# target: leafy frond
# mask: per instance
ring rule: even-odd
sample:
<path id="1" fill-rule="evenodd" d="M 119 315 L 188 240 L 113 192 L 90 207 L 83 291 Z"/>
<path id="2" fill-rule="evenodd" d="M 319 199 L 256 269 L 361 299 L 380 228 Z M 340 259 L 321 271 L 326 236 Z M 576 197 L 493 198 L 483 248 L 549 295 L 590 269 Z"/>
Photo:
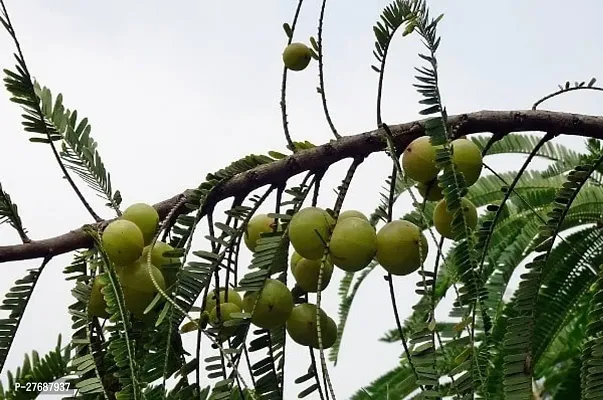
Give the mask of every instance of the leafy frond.
<path id="1" fill-rule="evenodd" d="M 62 149 L 60 155 L 68 169 L 73 171 L 92 189 L 107 202 L 106 205 L 112 208 L 119 214 L 119 207 L 121 203 L 121 195 L 119 190 L 114 191 L 112 187 L 111 178 L 105 167 L 97 148 L 97 144 L 91 136 L 91 127 L 86 117 L 78 121 L 78 111 L 66 109 L 63 103 L 63 95 L 59 94 L 53 102 L 52 93 L 47 87 L 42 87 L 35 81 L 34 88 L 41 103 L 41 111 L 45 118 L 47 124 L 52 125 L 53 131 L 62 136 Z"/>
<path id="2" fill-rule="evenodd" d="M 588 228 L 574 234 L 572 240 L 560 243 L 551 253 L 547 270 L 543 273 L 542 284 L 536 309 L 536 319 L 534 331 L 534 359 L 536 363 L 554 340 L 561 330 L 567 326 L 567 321 L 574 318 L 581 298 L 595 280 L 598 267 L 603 261 L 603 236 L 601 232 L 592 228 Z"/>
<path id="3" fill-rule="evenodd" d="M 529 134 L 511 133 L 494 142 L 488 149 L 487 155 L 502 154 L 530 154 L 534 148 L 537 148 L 542 136 L 538 135 Z M 578 164 L 581 154 L 559 143 L 548 141 L 536 151 L 536 156 L 541 157 L 556 162 L 564 162 L 567 160 L 568 164 L 574 166 Z M 492 135 L 475 135 L 470 138 L 480 149 L 484 149 L 490 140 Z M 555 173 L 547 176 L 555 176 Z"/>
<path id="4" fill-rule="evenodd" d="M 379 63 L 379 67 L 372 65 L 372 69 L 382 75 L 388 50 L 395 33 L 406 23 L 407 25 L 405 33 L 412 30 L 412 17 L 419 11 L 419 2 L 403 0 L 396 0 L 387 5 L 380 16 L 381 21 L 377 22 L 373 29 L 376 38 L 375 47 L 373 54 Z"/>
<path id="5" fill-rule="evenodd" d="M 91 287 L 88 283 L 90 279 L 88 272 L 88 267 L 95 268 L 100 268 L 100 261 L 96 250 L 87 250 L 76 254 L 71 264 L 64 269 L 64 273 L 68 275 L 67 280 L 75 280 L 75 286 L 72 291 L 72 295 L 77 301 L 69 306 L 69 311 L 71 315 L 73 332 L 71 342 L 74 353 L 74 357 L 70 361 L 70 368 L 77 377 L 75 381 L 75 386 L 83 395 L 103 394 L 105 389 L 101 369 L 104 349 L 101 345 L 102 341 L 102 333 L 98 328 L 98 326 L 94 327 L 88 317 L 88 302 L 90 297 Z"/>
<path id="6" fill-rule="evenodd" d="M 12 201 L 10 196 L 2 187 L 0 182 L 0 225 L 7 223 L 15 229 L 18 233 L 24 243 L 30 242 L 30 240 L 27 235 L 27 230 L 23 226 L 22 221 L 19 215 L 18 210 L 18 206 Z"/>
<path id="7" fill-rule="evenodd" d="M 0 16 L 0 21 L 13 40 L 18 52 L 14 54 L 17 63 L 15 66 L 16 72 L 4 69 L 6 76 L 4 79 L 6 89 L 10 92 L 12 96 L 10 100 L 20 105 L 25 114 L 22 114 L 23 122 L 26 131 L 36 133 L 40 136 L 30 137 L 30 141 L 36 143 L 45 143 L 49 145 L 64 177 L 89 213 L 97 222 L 101 220 L 89 204 L 71 177 L 68 171 L 60 157 L 54 142 L 63 138 L 61 136 L 52 125 L 48 123 L 42 111 L 40 99 L 36 92 L 31 74 L 28 69 L 18 40 L 15 32 L 3 3 L 2 4 L 2 16 Z"/>
<path id="8" fill-rule="evenodd" d="M 548 214 L 546 223 L 541 226 L 539 235 L 542 239 L 542 244 L 535 250 L 536 256 L 533 261 L 526 265 L 527 273 L 523 274 L 515 296 L 518 304 L 516 315 L 509 319 L 505 334 L 504 351 L 506 356 L 504 364 L 504 391 L 506 395 L 516 397 L 527 396 L 531 393 L 532 377 L 534 365 L 534 355 L 532 346 L 534 335 L 535 311 L 538 300 L 538 291 L 542 282 L 542 273 L 553 248 L 554 241 L 559 231 L 561 225 L 572 203 L 592 173 L 603 160 L 603 156 L 592 163 L 578 166 L 568 174 L 565 185 L 558 191 L 553 208 Z"/>
<path id="9" fill-rule="evenodd" d="M 2 370 L 14 339 L 16 336 L 18 328 L 29 301 L 32 295 L 39 277 L 44 268 L 51 259 L 44 259 L 40 267 L 28 270 L 27 275 L 22 278 L 15 281 L 15 285 L 11 287 L 5 298 L 0 306 L 0 310 L 6 310 L 10 312 L 7 318 L 0 320 L 0 371 Z"/>

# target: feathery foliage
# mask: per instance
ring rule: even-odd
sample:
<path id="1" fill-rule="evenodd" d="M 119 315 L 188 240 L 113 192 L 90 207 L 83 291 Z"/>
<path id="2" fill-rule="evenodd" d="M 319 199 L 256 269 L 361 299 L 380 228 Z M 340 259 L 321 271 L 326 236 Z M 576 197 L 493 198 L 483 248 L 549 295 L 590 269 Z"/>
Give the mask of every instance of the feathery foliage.
<path id="1" fill-rule="evenodd" d="M 374 229 L 398 219 L 414 223 L 432 240 L 435 249 L 418 248 L 436 255 L 432 266 L 422 261 L 416 275 L 401 277 L 386 275 L 395 325 L 380 340 L 403 348 L 398 365 L 352 395 L 351 399 L 505 399 L 601 397 L 601 315 L 603 248 L 603 147 L 600 140 L 589 138 L 580 152 L 555 141 L 559 131 L 537 134 L 485 132 L 469 137 L 482 153 L 485 174 L 469 186 L 454 157 L 453 141 L 459 137 L 465 120 L 451 126 L 441 94 L 437 55 L 441 42 L 437 29 L 443 15 L 433 17 L 425 0 L 395 0 L 385 7 L 373 29 L 375 41 L 373 70 L 378 73 L 376 113 L 377 124 L 392 164 L 377 206 L 368 219 Z M 290 254 L 289 222 L 309 199 L 315 208 L 325 187 L 323 178 L 331 165 L 310 168 L 299 184 L 274 174 L 257 193 L 243 190 L 278 159 L 291 172 L 300 171 L 297 159 L 318 150 L 312 142 L 291 140 L 287 121 L 286 87 L 288 66 L 284 68 L 281 92 L 283 131 L 291 156 L 278 151 L 246 156 L 207 176 L 202 184 L 186 192 L 161 221 L 151 245 L 164 241 L 175 248 L 162 255 L 170 260 L 161 270 L 174 272 L 174 282 L 163 291 L 151 274 L 154 255 L 149 247 L 146 268 L 158 292 L 141 317 L 130 312 L 118 267 L 110 260 L 100 237 L 106 224 L 86 225 L 82 230 L 93 240 L 91 248 L 78 251 L 64 271 L 65 279 L 73 282 L 74 303 L 70 305 L 72 340 L 63 350 L 60 344 L 42 360 L 35 351 L 0 389 L 0 398 L 23 399 L 35 397 L 16 390 L 17 382 L 48 382 L 74 375 L 75 398 L 135 399 L 198 399 L 263 400 L 288 397 L 336 399 L 325 352 L 334 365 L 347 344 L 343 337 L 359 291 L 369 274 L 380 267 L 376 257 L 358 272 L 346 272 L 339 284 L 337 338 L 326 350 L 319 313 L 314 322 L 319 346 L 306 346 L 309 367 L 286 389 L 288 338 L 287 324 L 271 329 L 255 329 L 252 319 L 268 279 L 278 280 L 290 288 L 295 304 L 310 303 L 320 308 L 324 292 L 307 293 L 289 278 Z M 69 175 L 75 173 L 120 216 L 121 193 L 112 187 L 111 177 L 101 158 L 88 119 L 65 107 L 62 93 L 56 96 L 33 80 L 3 1 L 0 20 L 17 47 L 15 69 L 5 69 L 5 86 L 13 102 L 21 105 L 24 130 L 32 134 L 30 142 L 48 144 L 65 178 L 96 223 L 101 221 Z M 418 189 L 401 165 L 400 134 L 396 138 L 381 116 L 386 65 L 393 40 L 418 37 L 425 47 L 413 86 L 421 96 L 420 127 L 436 148 L 437 183 L 451 218 L 452 238 L 449 242 L 434 234 L 435 201 L 417 200 Z M 40 274 L 51 258 L 47 256 L 39 268 L 31 270 L 11 288 L 0 308 L 9 312 L 0 324 L 0 368 L 3 367 Z M 322 35 L 326 5 L 323 0 L 318 21 L 318 42 L 311 36 L 309 54 L 319 62 L 319 88 L 322 107 L 336 144 L 348 140 L 338 133 L 329 114 L 324 80 Z M 213 294 L 216 316 L 221 317 L 229 298 L 217 295 L 222 288 L 258 295 L 254 304 L 217 322 L 210 314 L 207 301 Z M 14 227 L 25 247 L 31 243 L 12 198 L 0 187 L 0 222 Z M 353 161 L 335 192 L 336 202 L 326 210 L 337 221 L 353 178 L 367 155 L 346 154 Z M 258 236 L 249 264 L 243 261 L 250 220 L 266 207 L 273 226 Z M 398 314 L 396 283 L 415 278 L 415 293 L 420 296 L 405 319 Z M 566 84 L 534 103 L 533 110 L 549 99 L 575 90 L 603 91 L 593 80 Z M 502 173 L 490 168 L 491 155 L 527 154 L 526 160 Z M 90 307 L 93 284 L 100 284 L 109 319 L 93 316 Z M 244 187 L 220 215 L 224 185 L 240 181 Z M 477 228 L 472 229 L 463 211 L 462 200 L 467 199 L 481 210 Z M 288 44 L 292 44 L 303 1 L 299 0 L 292 24 L 283 24 Z M 330 237 L 320 237 L 325 249 L 318 274 L 318 287 L 325 278 L 325 262 L 331 251 Z M 197 347 L 185 350 L 181 335 L 195 333 Z M 446 319 L 435 316 L 450 297 L 454 301 Z M 399 213 L 396 208 L 409 194 L 412 201 Z M 533 169 L 536 158 L 548 163 L 544 169 Z M 208 231 L 197 243 L 199 229 Z M 206 340 L 210 350 L 201 350 Z"/>

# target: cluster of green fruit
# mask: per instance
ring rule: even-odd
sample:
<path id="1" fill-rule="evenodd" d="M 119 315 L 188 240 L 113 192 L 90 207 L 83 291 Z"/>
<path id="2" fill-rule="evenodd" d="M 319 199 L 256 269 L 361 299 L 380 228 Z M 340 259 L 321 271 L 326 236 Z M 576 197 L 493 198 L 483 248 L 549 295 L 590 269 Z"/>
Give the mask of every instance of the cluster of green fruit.
<path id="1" fill-rule="evenodd" d="M 402 155 L 402 164 L 405 172 L 408 177 L 418 182 L 417 188 L 420 194 L 428 201 L 438 201 L 434 209 L 433 218 L 434 227 L 443 237 L 454 239 L 452 228 L 453 215 L 449 211 L 437 178 L 440 171 L 435 161 L 437 146 L 432 145 L 430 137 L 422 136 L 410 143 Z M 455 167 L 455 171 L 463 175 L 467 187 L 473 185 L 480 177 L 483 166 L 482 154 L 478 146 L 472 141 L 462 137 L 451 142 L 451 149 L 452 153 L 451 160 Z M 461 203 L 467 226 L 471 229 L 476 229 L 478 217 L 475 205 L 466 198 L 462 198 Z"/>
<path id="2" fill-rule="evenodd" d="M 293 295 L 283 282 L 273 279 L 267 279 L 261 292 L 248 292 L 244 294 L 243 298 L 233 289 L 220 288 L 216 297 L 216 290 L 212 290 L 206 297 L 203 310 L 209 314 L 209 324 L 219 330 L 219 336 L 224 339 L 233 335 L 237 329 L 237 325 L 229 325 L 225 323 L 233 319 L 235 314 L 243 312 L 251 314 L 251 323 L 263 329 L 273 329 L 285 325 L 289 336 L 296 342 L 304 346 L 319 347 L 318 338 L 318 331 L 316 323 L 318 310 L 321 317 L 321 335 L 323 348 L 329 348 L 335 343 L 337 336 L 337 324 L 324 311 L 309 303 L 294 305 Z"/>
<path id="3" fill-rule="evenodd" d="M 103 249 L 110 261 L 114 264 L 124 297 L 126 307 L 135 317 L 145 320 L 152 317 L 151 313 L 145 315 L 144 311 L 158 293 L 147 269 L 147 259 L 151 243 L 157 231 L 159 222 L 159 215 L 153 207 L 144 203 L 136 203 L 127 208 L 120 217 L 107 225 L 102 234 L 101 238 Z M 176 279 L 178 259 L 163 256 L 175 249 L 165 242 L 157 241 L 151 251 L 151 272 L 158 286 L 163 290 L 171 288 Z M 107 305 L 101 291 L 106 284 L 106 277 L 99 275 L 94 279 L 89 304 L 89 315 L 103 318 L 110 318 L 106 310 Z"/>
<path id="4" fill-rule="evenodd" d="M 418 269 L 427 256 L 427 242 L 419 228 L 407 221 L 394 221 L 387 224 L 377 233 L 365 215 L 355 210 L 344 211 L 335 219 L 329 212 L 318 207 L 307 207 L 294 214 L 288 226 L 288 235 L 294 250 L 291 256 L 290 267 L 297 286 L 307 293 L 315 293 L 323 290 L 328 286 L 335 266 L 347 272 L 363 270 L 375 257 L 387 271 L 397 275 L 406 275 Z M 235 325 L 225 323 L 234 318 L 233 314 L 244 312 L 251 314 L 251 323 L 261 328 L 270 329 L 285 325 L 291 339 L 304 346 L 318 347 L 317 313 L 320 317 L 322 348 L 330 348 L 337 340 L 337 326 L 334 320 L 314 304 L 306 303 L 295 305 L 293 295 L 286 285 L 275 279 L 268 278 L 258 298 L 257 292 L 247 292 L 242 299 L 235 290 L 222 288 L 218 290 L 219 306 L 218 308 L 215 288 L 206 298 L 204 310 L 210 324 L 218 329 L 223 337 L 231 336 L 236 329 Z M 257 214 L 248 221 L 243 241 L 253 253 L 256 249 L 258 239 L 265 234 L 281 230 L 281 226 L 275 225 L 275 220 L 266 214 Z M 319 288 L 320 268 L 323 267 L 322 280 Z"/>
<path id="5" fill-rule="evenodd" d="M 325 210 L 317 207 L 307 207 L 295 214 L 289 225 L 289 238 L 295 250 L 292 260 L 292 265 L 298 265 L 292 270 L 299 284 L 304 289 L 304 281 L 295 275 L 302 275 L 301 269 L 318 270 L 322 256 L 327 253 L 324 271 L 329 279 L 333 264 L 346 272 L 356 272 L 366 267 L 375 258 L 386 271 L 396 275 L 406 275 L 416 271 L 427 256 L 428 246 L 426 239 L 418 227 L 407 221 L 398 220 L 387 223 L 377 232 L 365 215 L 358 211 L 352 210 L 342 212 L 336 220 Z M 298 262 L 294 257 L 300 257 Z"/>

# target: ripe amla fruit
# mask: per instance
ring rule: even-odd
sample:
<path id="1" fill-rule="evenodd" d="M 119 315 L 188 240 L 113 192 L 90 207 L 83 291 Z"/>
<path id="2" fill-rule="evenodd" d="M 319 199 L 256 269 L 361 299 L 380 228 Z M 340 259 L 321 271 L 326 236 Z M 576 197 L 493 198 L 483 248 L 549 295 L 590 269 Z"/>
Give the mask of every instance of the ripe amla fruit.
<path id="1" fill-rule="evenodd" d="M 144 246 L 144 240 L 142 232 L 136 224 L 128 220 L 118 219 L 108 224 L 102 234 L 102 245 L 110 260 L 114 263 L 119 266 L 127 265 L 132 263 L 139 259 L 142 254 Z"/>
<path id="2" fill-rule="evenodd" d="M 317 207 L 308 207 L 298 211 L 292 218 L 288 226 L 288 232 L 289 238 L 294 249 L 304 258 L 314 260 L 321 259 L 325 251 L 325 245 L 328 240 L 331 230 L 335 224 L 335 221 L 327 211 Z"/>
<path id="3" fill-rule="evenodd" d="M 312 54 L 309 47 L 302 43 L 295 42 L 287 46 L 283 52 L 282 57 L 284 63 L 287 68 L 294 71 L 300 71 L 305 69 L 309 64 L 312 58 Z"/>
<path id="4" fill-rule="evenodd" d="M 384 225 L 377 234 L 377 247 L 376 258 L 380 265 L 387 271 L 394 275 L 407 275 L 417 270 L 426 259 L 428 252 L 428 242 L 418 226 L 408 221 L 402 220 L 395 220 Z"/>
<path id="5" fill-rule="evenodd" d="M 222 287 L 218 289 L 219 297 L 219 304 L 230 303 L 237 305 L 241 310 L 243 307 L 243 301 L 240 296 L 238 292 L 233 289 Z M 216 307 L 217 303 L 216 291 L 214 289 L 210 289 L 206 297 L 204 310 L 209 310 L 210 312 Z"/>
<path id="6" fill-rule="evenodd" d="M 421 182 L 428 182 L 436 178 L 439 170 L 435 163 L 435 152 L 436 148 L 431 144 L 431 138 L 428 136 L 422 136 L 411 142 L 404 151 L 402 158 L 402 166 L 407 176 L 416 181 Z"/>
<path id="7" fill-rule="evenodd" d="M 443 199 L 435 206 L 433 214 L 433 224 L 437 231 L 443 236 L 449 239 L 454 239 L 452 228 L 452 223 L 453 217 L 452 213 L 447 210 L 447 205 L 445 199 Z M 465 198 L 461 198 L 461 207 L 465 216 L 466 223 L 469 229 L 473 230 L 477 225 L 478 217 L 475 205 L 470 201 Z"/>
<path id="8" fill-rule="evenodd" d="M 437 179 L 425 183 L 421 182 L 418 183 L 417 186 L 418 191 L 422 197 L 428 201 L 438 201 L 442 199 L 443 195 L 442 190 L 439 185 Z"/>
<path id="9" fill-rule="evenodd" d="M 157 231 L 159 222 L 159 216 L 156 210 L 151 205 L 144 203 L 136 203 L 129 206 L 122 214 L 121 219 L 130 221 L 136 224 L 142 232 L 144 240 L 144 244 L 146 245 L 150 244 Z"/>
<path id="10" fill-rule="evenodd" d="M 169 288 L 176 282 L 179 263 L 179 258 L 172 258 L 164 256 L 164 253 L 174 251 L 173 247 L 167 243 L 158 240 L 153 247 L 151 253 L 151 263 L 155 266 L 160 269 L 164 277 L 166 287 Z M 150 245 L 144 248 L 141 258 L 142 263 L 146 263 L 147 258 Z"/>
<path id="11" fill-rule="evenodd" d="M 372 260 L 375 255 L 377 248 L 377 236 L 375 230 L 368 221 L 357 217 L 349 217 L 338 222 L 335 227 L 332 234 L 329 246 L 329 252 L 334 264 L 343 270 L 349 272 L 359 271 L 368 265 Z"/>
<path id="12" fill-rule="evenodd" d="M 467 187 L 472 185 L 479 179 L 483 166 L 483 161 L 481 152 L 478 146 L 472 141 L 468 139 L 456 139 L 451 142 L 452 148 L 452 161 L 456 167 L 456 171 L 463 173 Z"/>
<path id="13" fill-rule="evenodd" d="M 126 308 L 139 319 L 147 320 L 145 319 L 152 317 L 151 313 L 145 315 L 144 311 L 154 298 L 158 292 L 148 272 L 146 263 L 140 260 L 133 264 L 119 269 L 118 274 L 124 297 Z M 161 271 L 155 266 L 151 264 L 151 272 L 159 287 L 165 291 L 165 282 Z"/>
<path id="14" fill-rule="evenodd" d="M 93 282 L 88 307 L 88 312 L 90 316 L 97 317 L 105 319 L 110 317 L 109 313 L 106 311 L 107 305 L 101 290 L 106 284 L 102 280 L 101 276 L 96 276 Z"/>
<path id="15" fill-rule="evenodd" d="M 351 217 L 355 217 L 363 219 L 369 222 L 368 218 L 361 212 L 356 210 L 347 210 L 345 211 L 340 213 L 337 219 L 337 223 L 338 223 L 347 218 Z"/>
<path id="16" fill-rule="evenodd" d="M 291 270 L 298 286 L 306 292 L 309 293 L 316 293 L 318 290 L 318 284 L 320 269 L 322 264 L 322 260 L 310 260 L 302 258 L 298 254 L 294 252 L 291 258 Z M 321 287 L 321 290 L 324 290 L 330 282 L 333 271 L 333 265 L 328 256 L 323 268 Z"/>
<path id="17" fill-rule="evenodd" d="M 220 327 L 220 336 L 224 337 L 228 337 L 232 336 L 235 332 L 239 326 L 223 326 L 224 322 L 232 320 L 231 314 L 236 313 L 240 313 L 241 309 L 238 305 L 233 303 L 228 302 L 226 303 L 220 303 L 219 306 L 214 307 L 209 315 L 209 321 L 212 326 L 216 327 Z M 218 307 L 220 315 L 218 319 Z"/>
<path id="18" fill-rule="evenodd" d="M 305 303 L 294 307 L 289 318 L 288 317 L 286 328 L 289 335 L 293 341 L 303 346 L 310 346 L 315 348 L 319 348 L 317 322 L 317 309 L 320 316 L 321 334 L 323 349 L 327 349 L 333 346 L 337 338 L 337 325 L 324 311 L 313 304 Z"/>
<path id="19" fill-rule="evenodd" d="M 243 308 L 245 312 L 252 314 L 251 321 L 254 325 L 264 329 L 272 329 L 285 324 L 290 315 L 294 305 L 292 294 L 285 284 L 277 280 L 271 279 L 267 279 L 258 299 L 258 292 L 247 292 L 243 298 Z M 254 306 L 257 297 L 257 304 L 254 312 Z"/>
<path id="20" fill-rule="evenodd" d="M 244 241 L 249 250 L 254 251 L 256 247 L 256 243 L 259 238 L 261 233 L 269 233 L 274 231 L 274 226 L 275 222 L 274 218 L 270 218 L 267 214 L 257 214 L 250 219 L 246 228 L 244 235 Z"/>

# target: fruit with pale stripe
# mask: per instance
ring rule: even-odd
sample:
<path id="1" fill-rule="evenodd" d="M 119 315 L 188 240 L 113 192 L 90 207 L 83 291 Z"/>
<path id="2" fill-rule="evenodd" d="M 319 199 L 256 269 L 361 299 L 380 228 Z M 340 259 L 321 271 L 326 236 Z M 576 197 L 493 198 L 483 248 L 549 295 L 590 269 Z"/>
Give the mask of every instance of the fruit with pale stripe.
<path id="1" fill-rule="evenodd" d="M 140 319 L 146 320 L 152 316 L 143 312 L 149 305 L 155 297 L 158 291 L 150 275 L 146 264 L 140 260 L 133 264 L 122 268 L 118 272 L 119 279 L 124 296 L 125 304 L 127 309 Z M 152 275 L 157 285 L 161 290 L 165 290 L 165 281 L 161 272 L 157 267 L 151 264 L 150 269 Z"/>
<path id="2" fill-rule="evenodd" d="M 292 257 L 291 270 L 297 284 L 303 290 L 308 293 L 316 293 L 318 290 L 318 284 L 320 269 L 323 263 L 321 259 L 317 260 L 309 260 L 302 257 L 293 264 L 293 259 L 296 253 Z M 328 257 L 323 267 L 321 286 L 321 290 L 324 290 L 330 282 L 333 271 L 333 264 Z"/>
<path id="3" fill-rule="evenodd" d="M 428 136 L 422 136 L 412 141 L 406 148 L 402 156 L 402 164 L 405 174 L 410 178 L 418 182 L 428 182 L 436 178 L 439 170 L 435 163 L 435 152 L 436 148 L 431 144 L 431 138 Z"/>
<path id="4" fill-rule="evenodd" d="M 320 326 L 323 349 L 327 349 L 333 346 L 337 338 L 337 327 L 335 323 L 323 310 L 318 308 L 315 304 L 307 303 L 303 303 L 294 307 L 287 321 L 286 329 L 288 334 L 293 341 L 303 346 L 310 346 L 315 348 L 319 347 L 318 339 L 317 314 L 320 315 Z"/>
<path id="5" fill-rule="evenodd" d="M 321 259 L 324 254 L 326 249 L 325 245 L 328 239 L 335 222 L 331 215 L 326 211 L 317 207 L 307 207 L 294 214 L 288 226 L 288 232 L 289 238 L 294 249 L 304 258 L 314 260 Z"/>
<path id="6" fill-rule="evenodd" d="M 472 185 L 479 179 L 483 166 L 483 160 L 481 152 L 478 146 L 472 141 L 468 139 L 456 139 L 451 142 L 452 148 L 452 161 L 455 165 L 456 171 L 463 174 L 467 187 Z"/>
<path id="7" fill-rule="evenodd" d="M 136 224 L 142 232 L 145 246 L 146 245 L 150 244 L 155 234 L 156 234 L 159 222 L 159 216 L 156 210 L 151 205 L 144 203 L 136 203 L 129 206 L 122 214 L 121 219 L 130 221 Z"/>
<path id="8" fill-rule="evenodd" d="M 417 270 L 426 259 L 428 252 L 428 244 L 425 237 L 419 228 L 414 224 L 408 221 L 402 220 L 394 220 L 384 225 L 377 234 L 377 244 L 376 259 L 384 269 L 394 275 L 407 275 Z"/>
<path id="9" fill-rule="evenodd" d="M 103 248 L 110 260 L 115 264 L 119 266 L 127 265 L 133 263 L 141 257 L 144 247 L 144 240 L 142 232 L 136 224 L 128 220 L 118 219 L 108 224 L 104 230 L 101 239 Z"/>
<path id="10" fill-rule="evenodd" d="M 445 199 L 443 199 L 435 206 L 433 214 L 433 223 L 438 233 L 449 239 L 455 239 L 453 232 L 452 221 L 453 223 L 453 213 L 448 211 Z M 474 230 L 477 225 L 478 217 L 477 210 L 474 204 L 466 198 L 461 198 L 461 208 L 463 212 L 466 224 L 469 230 Z"/>
<path id="11" fill-rule="evenodd" d="M 257 214 L 251 218 L 248 222 L 244 235 L 244 241 L 246 245 L 249 250 L 254 251 L 257 245 L 257 241 L 262 233 L 266 233 L 273 232 L 273 229 L 275 222 L 274 218 L 270 218 L 267 214 Z"/>
<path id="12" fill-rule="evenodd" d="M 222 303 L 218 306 L 214 307 L 209 316 L 209 321 L 212 326 L 220 328 L 220 336 L 225 337 L 231 337 L 235 332 L 238 326 L 224 326 L 224 323 L 233 319 L 232 314 L 241 312 L 241 308 L 237 305 L 233 303 L 228 302 L 226 303 Z M 219 310 L 219 318 L 218 315 L 218 308 Z"/>
<path id="13" fill-rule="evenodd" d="M 243 301 L 239 293 L 231 288 L 226 289 L 222 286 L 218 291 L 220 304 L 228 302 L 237 305 L 241 310 L 243 307 Z M 216 291 L 212 288 L 211 290 L 210 288 L 206 297 L 206 302 L 204 310 L 208 310 L 210 313 L 216 306 L 217 302 Z"/>
<path id="14" fill-rule="evenodd" d="M 356 217 L 349 217 L 337 222 L 332 234 L 329 246 L 329 253 L 335 265 L 346 272 L 353 272 L 361 270 L 371 262 L 376 252 L 377 238 L 375 230 L 367 220 Z"/>
<path id="15" fill-rule="evenodd" d="M 101 318 L 105 319 L 110 317 L 109 313 L 106 310 L 107 304 L 101 291 L 106 285 L 103 281 L 101 276 L 96 276 L 93 282 L 88 307 L 88 313 L 92 316 Z"/>
<path id="16" fill-rule="evenodd" d="M 338 223 L 347 218 L 351 217 L 355 217 L 363 219 L 369 222 L 368 218 L 362 212 L 355 210 L 347 210 L 342 212 L 341 212 L 338 217 L 337 222 Z"/>
<path id="17" fill-rule="evenodd" d="M 285 284 L 277 280 L 271 279 L 266 279 L 264 286 L 261 292 L 247 292 L 243 298 L 243 308 L 245 312 L 252 314 L 251 318 L 251 322 L 258 327 L 266 329 L 272 329 L 284 325 L 289 317 L 294 305 L 292 294 Z M 254 310 L 254 303 L 256 305 Z"/>

